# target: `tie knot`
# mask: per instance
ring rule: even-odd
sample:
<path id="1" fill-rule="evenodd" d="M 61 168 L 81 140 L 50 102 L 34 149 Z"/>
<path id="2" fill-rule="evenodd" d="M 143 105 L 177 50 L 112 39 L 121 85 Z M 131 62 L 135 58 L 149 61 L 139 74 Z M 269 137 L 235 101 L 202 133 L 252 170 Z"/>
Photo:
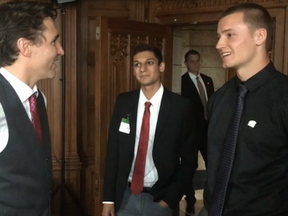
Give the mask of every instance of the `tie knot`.
<path id="1" fill-rule="evenodd" d="M 152 104 L 150 104 L 152 103 L 148 101 L 146 102 L 145 103 L 145 109 L 149 109 Z"/>
<path id="2" fill-rule="evenodd" d="M 244 98 L 244 97 L 248 90 L 246 86 L 242 84 L 240 84 L 239 87 L 239 92 L 238 93 L 239 97 Z"/>
<path id="3" fill-rule="evenodd" d="M 37 103 L 36 102 L 36 96 L 34 92 L 29 98 L 28 100 L 29 100 L 30 105 L 33 104 Z"/>

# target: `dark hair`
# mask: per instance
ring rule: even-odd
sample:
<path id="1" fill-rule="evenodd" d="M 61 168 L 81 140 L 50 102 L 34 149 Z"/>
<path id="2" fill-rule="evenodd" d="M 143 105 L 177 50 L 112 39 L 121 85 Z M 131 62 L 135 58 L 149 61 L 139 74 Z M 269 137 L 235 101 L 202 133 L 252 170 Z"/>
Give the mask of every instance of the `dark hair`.
<path id="1" fill-rule="evenodd" d="M 40 38 L 45 28 L 43 23 L 44 19 L 50 17 L 55 20 L 57 16 L 57 11 L 53 7 L 53 5 L 46 3 L 33 2 L 15 1 L 11 1 L 0 5 L 0 66 L 12 65 L 15 61 L 19 55 L 19 51 L 17 47 L 17 42 L 19 38 L 24 38 L 29 40 L 35 44 L 41 42 Z"/>
<path id="2" fill-rule="evenodd" d="M 158 61 L 159 66 L 163 61 L 163 57 L 161 51 L 155 46 L 148 44 L 140 44 L 136 46 L 133 50 L 132 54 L 132 58 L 137 54 L 141 52 L 148 51 L 153 52 Z"/>
<path id="3" fill-rule="evenodd" d="M 184 57 L 185 61 L 186 62 L 187 62 L 189 54 L 190 55 L 198 55 L 200 60 L 200 55 L 198 51 L 191 49 L 193 50 L 189 50 L 188 53 L 187 51 Z"/>
<path id="4" fill-rule="evenodd" d="M 221 19 L 227 16 L 235 13 L 239 13 L 239 12 L 244 14 L 244 16 L 243 20 L 252 31 L 258 29 L 262 28 L 266 29 L 267 33 L 266 46 L 267 53 L 271 50 L 272 46 L 272 35 L 273 21 L 268 11 L 262 6 L 258 4 L 252 3 L 241 3 L 243 4 L 238 4 L 233 6 L 229 8 L 225 11 L 222 14 L 220 18 Z"/>

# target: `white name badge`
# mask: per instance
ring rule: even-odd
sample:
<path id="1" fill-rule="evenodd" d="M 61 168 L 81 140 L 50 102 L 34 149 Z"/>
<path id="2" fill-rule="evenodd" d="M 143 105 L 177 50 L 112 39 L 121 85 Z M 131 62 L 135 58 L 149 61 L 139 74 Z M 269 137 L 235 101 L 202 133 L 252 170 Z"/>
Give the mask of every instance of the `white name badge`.
<path id="1" fill-rule="evenodd" d="M 122 118 L 119 129 L 119 131 L 127 134 L 130 134 L 130 128 L 129 119 L 123 118 Z"/>

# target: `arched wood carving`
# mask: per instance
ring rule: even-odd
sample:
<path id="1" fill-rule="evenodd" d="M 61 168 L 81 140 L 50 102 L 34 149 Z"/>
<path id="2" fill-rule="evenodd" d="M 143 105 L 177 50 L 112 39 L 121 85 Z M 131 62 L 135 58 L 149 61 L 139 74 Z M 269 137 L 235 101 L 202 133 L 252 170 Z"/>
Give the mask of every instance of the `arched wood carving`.
<path id="1" fill-rule="evenodd" d="M 144 44 L 148 43 L 148 39 L 147 35 L 131 35 L 130 38 L 130 44 L 131 48 L 133 48 L 137 46 L 139 44 Z"/>
<path id="2" fill-rule="evenodd" d="M 126 34 L 116 33 L 112 33 L 111 36 L 111 55 L 113 58 L 112 63 L 116 65 L 121 65 L 126 63 L 124 62 L 123 61 L 124 57 L 128 56 L 127 47 L 128 49 L 128 35 Z"/>

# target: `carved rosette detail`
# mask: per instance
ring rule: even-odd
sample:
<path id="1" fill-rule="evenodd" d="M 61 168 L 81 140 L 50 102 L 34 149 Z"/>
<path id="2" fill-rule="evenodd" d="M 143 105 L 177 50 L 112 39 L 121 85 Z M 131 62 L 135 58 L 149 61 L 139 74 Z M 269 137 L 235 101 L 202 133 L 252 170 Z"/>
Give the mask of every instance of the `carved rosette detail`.
<path id="1" fill-rule="evenodd" d="M 132 49 L 138 45 L 139 44 L 147 44 L 148 42 L 148 36 L 144 35 L 131 35 L 130 38 L 131 49 Z"/>
<path id="2" fill-rule="evenodd" d="M 158 37 L 139 35 L 131 35 L 130 39 L 131 49 L 132 49 L 139 44 L 150 44 L 155 46 L 161 50 L 162 50 L 163 46 L 163 39 L 162 37 Z"/>
<path id="3" fill-rule="evenodd" d="M 150 37 L 149 40 L 149 44 L 153 45 L 159 49 L 160 50 L 164 49 L 163 48 L 163 38 L 161 37 Z"/>
<path id="4" fill-rule="evenodd" d="M 129 39 L 127 34 L 116 33 L 112 33 L 111 36 L 111 55 L 113 58 L 113 63 L 117 65 L 121 65 L 125 63 L 126 62 L 123 62 L 124 57 L 127 57 L 128 55 L 127 49 L 128 47 L 128 41 Z"/>
<path id="5" fill-rule="evenodd" d="M 221 6 L 230 5 L 236 4 L 249 2 L 254 3 L 284 3 L 288 2 L 288 0 L 158 0 L 159 4 L 159 7 L 157 7 L 157 12 L 164 11 L 166 11 L 178 9 L 185 9 L 201 7 Z"/>

